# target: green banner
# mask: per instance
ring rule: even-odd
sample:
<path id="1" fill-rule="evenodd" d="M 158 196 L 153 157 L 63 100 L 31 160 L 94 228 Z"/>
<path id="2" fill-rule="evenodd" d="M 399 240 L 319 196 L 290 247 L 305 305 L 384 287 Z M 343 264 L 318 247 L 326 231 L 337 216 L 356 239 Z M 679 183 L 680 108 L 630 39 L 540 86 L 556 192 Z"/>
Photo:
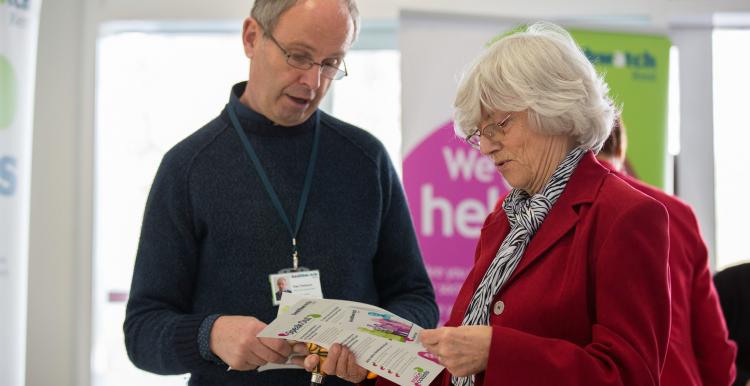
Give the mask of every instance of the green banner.
<path id="1" fill-rule="evenodd" d="M 628 140 L 627 159 L 640 180 L 663 189 L 665 185 L 665 175 L 667 156 L 668 79 L 670 42 L 665 36 L 576 30 L 570 30 L 572 35 L 601 74 L 603 74 L 610 88 L 610 96 L 618 105 L 623 107 L 623 122 L 627 129 Z"/>

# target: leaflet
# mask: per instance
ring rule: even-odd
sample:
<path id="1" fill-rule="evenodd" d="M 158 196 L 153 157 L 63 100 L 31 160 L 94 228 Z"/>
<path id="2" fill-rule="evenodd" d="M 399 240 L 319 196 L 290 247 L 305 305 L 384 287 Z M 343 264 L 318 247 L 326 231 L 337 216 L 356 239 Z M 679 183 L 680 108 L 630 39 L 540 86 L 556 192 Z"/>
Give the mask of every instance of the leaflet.
<path id="1" fill-rule="evenodd" d="M 311 297 L 306 296 L 295 293 L 283 293 L 277 313 L 277 317 L 289 313 L 292 307 L 301 300 L 306 299 L 310 299 Z M 269 370 L 288 369 L 304 369 L 292 362 L 294 357 L 299 356 L 295 354 L 288 358 L 287 362 L 283 364 L 269 363 L 259 367 L 256 371 L 261 372 Z M 385 314 L 387 311 L 381 308 L 360 303 L 342 300 L 337 300 L 337 302 L 343 305 L 349 305 L 358 310 L 364 310 L 379 314 Z M 414 325 L 407 320 L 394 315 L 395 314 L 387 313 L 394 316 L 399 323 L 406 325 L 412 325 L 415 329 L 415 334 L 422 329 L 418 326 Z M 351 320 L 342 320 L 341 323 L 356 323 L 357 320 L 361 321 L 361 317 L 356 319 L 356 317 Z M 414 340 L 416 336 L 408 337 L 408 333 L 401 341 L 409 342 Z M 401 327 L 401 334 L 404 335 L 404 327 Z M 313 298 L 320 299 L 318 296 Z"/>
<path id="2" fill-rule="evenodd" d="M 415 324 L 388 311 L 366 304 L 348 301 L 324 299 L 302 299 L 280 312 L 276 319 L 259 333 L 257 337 L 276 338 L 312 343 L 328 348 L 335 343 L 339 343 L 347 347 L 354 353 L 359 365 L 399 385 L 427 385 L 444 369 L 433 355 L 429 353 L 417 340 L 422 328 Z"/>
<path id="3" fill-rule="evenodd" d="M 283 293 L 282 296 L 277 313 L 277 317 L 281 315 L 289 312 L 290 308 L 300 300 L 301 300 L 307 297 L 292 293 Z M 293 354 L 288 358 L 286 363 L 282 364 L 278 364 L 270 362 L 257 368 L 258 373 L 269 370 L 290 369 L 295 369 L 304 370 L 304 368 L 295 364 L 292 362 L 293 358 L 300 355 Z"/>

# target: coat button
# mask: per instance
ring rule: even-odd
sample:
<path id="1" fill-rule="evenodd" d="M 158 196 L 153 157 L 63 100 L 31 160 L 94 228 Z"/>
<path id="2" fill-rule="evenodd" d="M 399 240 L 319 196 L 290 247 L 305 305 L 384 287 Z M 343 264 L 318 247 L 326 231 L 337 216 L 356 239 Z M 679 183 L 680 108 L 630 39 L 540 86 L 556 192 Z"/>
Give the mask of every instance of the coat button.
<path id="1" fill-rule="evenodd" d="M 494 308 L 493 311 L 496 316 L 498 316 L 502 314 L 504 310 L 504 302 L 500 300 L 494 304 Z"/>

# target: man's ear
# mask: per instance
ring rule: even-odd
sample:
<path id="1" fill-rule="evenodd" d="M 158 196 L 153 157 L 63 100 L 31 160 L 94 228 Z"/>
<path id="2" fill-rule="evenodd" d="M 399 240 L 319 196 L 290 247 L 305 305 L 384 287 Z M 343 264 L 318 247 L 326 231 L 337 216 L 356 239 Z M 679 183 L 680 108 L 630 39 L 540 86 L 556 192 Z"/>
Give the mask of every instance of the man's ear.
<path id="1" fill-rule="evenodd" d="M 255 19 L 251 17 L 247 17 L 243 23 L 243 30 L 242 34 L 243 46 L 246 56 L 250 59 L 252 59 L 260 39 L 262 37 L 263 31 L 259 24 Z"/>

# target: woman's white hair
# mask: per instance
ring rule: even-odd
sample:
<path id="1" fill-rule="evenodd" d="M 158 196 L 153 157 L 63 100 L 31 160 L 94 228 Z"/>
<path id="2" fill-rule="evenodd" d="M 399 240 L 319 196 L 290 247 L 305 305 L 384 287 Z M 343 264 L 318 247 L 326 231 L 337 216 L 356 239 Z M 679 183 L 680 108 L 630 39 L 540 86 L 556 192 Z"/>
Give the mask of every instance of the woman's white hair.
<path id="1" fill-rule="evenodd" d="M 455 109 L 454 117 L 456 134 L 464 136 L 474 131 L 482 118 L 482 113 L 522 111 L 527 109 L 532 128 L 540 133 L 550 135 L 567 135 L 575 138 L 581 147 L 598 152 L 611 130 L 614 117 L 614 108 L 608 98 L 608 87 L 567 31 L 552 23 L 540 22 L 529 26 L 519 32 L 512 33 L 499 39 L 477 58 L 460 81 L 454 105 Z"/>

